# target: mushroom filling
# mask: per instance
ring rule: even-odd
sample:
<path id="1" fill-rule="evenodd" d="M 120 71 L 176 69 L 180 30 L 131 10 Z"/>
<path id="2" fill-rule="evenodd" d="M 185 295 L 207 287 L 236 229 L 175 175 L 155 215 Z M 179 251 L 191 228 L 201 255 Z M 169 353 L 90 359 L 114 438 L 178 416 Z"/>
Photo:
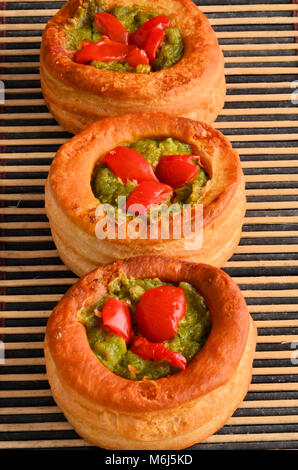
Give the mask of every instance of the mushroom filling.
<path id="1" fill-rule="evenodd" d="M 104 366 L 117 375 L 131 380 L 158 379 L 175 373 L 186 367 L 203 346 L 210 332 L 211 326 L 210 315 L 203 298 L 193 286 L 186 282 L 180 282 L 177 288 L 173 284 L 162 282 L 159 278 L 149 279 L 143 279 L 127 278 L 123 272 L 108 285 L 108 293 L 95 304 L 81 309 L 78 313 L 78 319 L 86 327 L 86 333 L 91 349 Z M 129 313 L 129 331 L 125 326 L 124 322 L 125 316 L 121 317 L 126 308 Z M 173 315 L 171 318 L 171 307 L 175 304 L 176 325 L 173 330 Z M 149 310 L 152 305 L 152 299 L 150 305 L 150 296 L 160 306 L 158 310 Z M 184 310 L 177 319 L 177 312 L 181 304 L 181 298 L 184 303 Z M 109 303 L 119 305 L 122 309 L 109 308 Z M 168 338 L 164 341 L 150 341 L 153 336 L 154 340 Z M 162 288 L 166 292 L 157 292 Z M 176 299 L 170 299 L 174 294 Z M 162 296 L 162 302 L 158 296 Z M 148 340 L 145 335 L 150 336 Z"/>

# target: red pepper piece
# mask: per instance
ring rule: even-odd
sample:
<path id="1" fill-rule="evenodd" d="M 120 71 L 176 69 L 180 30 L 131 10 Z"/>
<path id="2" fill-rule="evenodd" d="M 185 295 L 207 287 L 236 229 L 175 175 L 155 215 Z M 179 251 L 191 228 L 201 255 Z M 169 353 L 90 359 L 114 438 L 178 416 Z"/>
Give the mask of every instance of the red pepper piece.
<path id="1" fill-rule="evenodd" d="M 186 314 L 186 302 L 183 289 L 173 286 L 159 286 L 146 291 L 138 303 L 135 315 L 139 331 L 147 338 L 151 341 L 156 342 L 162 342 L 167 341 L 173 338 L 177 332 L 179 323 Z"/>
<path id="2" fill-rule="evenodd" d="M 105 38 L 101 41 L 84 45 L 82 49 L 76 51 L 75 56 L 75 61 L 78 63 L 86 63 L 94 60 L 107 62 L 116 60 L 121 61 L 125 61 L 128 54 L 134 46 L 126 45 L 122 43 L 115 42 Z"/>
<path id="3" fill-rule="evenodd" d="M 145 181 L 158 181 L 150 164 L 141 154 L 134 150 L 124 146 L 118 146 L 106 154 L 102 162 L 108 165 L 115 175 L 121 179 L 125 183 L 129 180 L 135 180 L 139 183 Z"/>
<path id="4" fill-rule="evenodd" d="M 132 329 L 130 312 L 128 307 L 125 303 L 118 299 L 110 297 L 107 302 L 103 308 L 101 317 L 103 325 L 108 328 L 111 332 L 120 337 L 124 338 L 127 345 L 131 339 L 132 333 Z"/>
<path id="5" fill-rule="evenodd" d="M 131 33 L 130 38 L 131 42 L 139 47 L 143 47 L 152 29 L 157 28 L 163 29 L 167 28 L 171 26 L 171 21 L 168 17 L 160 15 L 146 21 L 138 30 L 133 33 Z"/>
<path id="6" fill-rule="evenodd" d="M 158 49 L 160 48 L 165 34 L 164 30 L 157 27 L 153 29 L 152 29 L 144 45 L 144 49 L 149 60 L 150 64 L 154 62 Z"/>
<path id="7" fill-rule="evenodd" d="M 102 12 L 95 15 L 94 20 L 94 24 L 97 29 L 102 34 L 108 35 L 111 40 L 122 43 L 128 44 L 129 40 L 129 33 L 120 21 L 113 15 L 105 12 Z"/>
<path id="8" fill-rule="evenodd" d="M 170 185 L 174 188 L 178 188 L 182 186 L 192 180 L 196 175 L 198 171 L 198 166 L 193 163 L 194 161 L 199 159 L 199 156 L 191 155 L 166 155 L 161 158 L 156 168 L 156 174 L 159 180 L 164 183 Z"/>
<path id="9" fill-rule="evenodd" d="M 137 48 L 135 48 L 127 55 L 127 59 L 128 65 L 132 67 L 136 67 L 141 64 L 146 65 L 150 64 L 149 63 L 149 60 L 147 56 L 145 51 L 141 49 Z"/>
<path id="10" fill-rule="evenodd" d="M 142 214 L 146 213 L 149 207 L 154 204 L 159 205 L 168 200 L 172 197 L 173 193 L 173 188 L 167 185 L 158 182 L 152 181 L 144 181 L 139 184 L 129 197 L 126 203 L 126 210 L 136 215 Z M 137 205 L 137 207 L 132 207 L 133 205 Z"/>
<path id="11" fill-rule="evenodd" d="M 160 343 L 153 343 L 149 342 L 146 338 L 140 336 L 136 336 L 133 340 L 131 347 L 131 351 L 135 354 L 144 359 L 159 360 L 165 359 L 170 361 L 172 366 L 179 367 L 183 370 L 186 368 L 187 362 L 186 358 L 182 354 L 172 351 L 162 344 Z"/>

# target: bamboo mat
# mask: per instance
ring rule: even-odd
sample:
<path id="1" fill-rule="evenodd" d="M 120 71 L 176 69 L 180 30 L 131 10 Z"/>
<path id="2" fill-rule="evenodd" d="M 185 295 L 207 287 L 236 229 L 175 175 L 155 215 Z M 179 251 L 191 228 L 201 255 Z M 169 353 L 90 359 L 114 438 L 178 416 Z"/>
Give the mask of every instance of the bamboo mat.
<path id="1" fill-rule="evenodd" d="M 248 206 L 240 246 L 224 268 L 239 283 L 258 328 L 259 336 L 254 365 L 254 376 L 246 399 L 225 426 L 205 442 L 193 447 L 197 449 L 298 449 L 298 352 L 298 299 L 298 201 L 297 110 L 298 96 L 293 95 L 297 73 L 297 3 L 288 1 L 244 0 L 197 1 L 209 18 L 216 32 L 225 55 L 228 92 L 225 107 L 216 123 L 239 151 L 246 179 Z M 5 345 L 5 363 L 0 372 L 0 448 L 86 448 L 87 444 L 73 431 L 52 399 L 45 372 L 42 341 L 48 316 L 62 295 L 77 278 L 62 265 L 52 240 L 44 208 L 44 183 L 52 158 L 59 147 L 69 137 L 52 118 L 44 104 L 39 83 L 39 50 L 42 30 L 49 19 L 63 5 L 62 1 L 25 0 L 0 2 L 0 77 L 5 83 L 5 100 L 0 118 L 1 182 L 0 197 L 0 240 L 2 255 L 0 333 Z"/>

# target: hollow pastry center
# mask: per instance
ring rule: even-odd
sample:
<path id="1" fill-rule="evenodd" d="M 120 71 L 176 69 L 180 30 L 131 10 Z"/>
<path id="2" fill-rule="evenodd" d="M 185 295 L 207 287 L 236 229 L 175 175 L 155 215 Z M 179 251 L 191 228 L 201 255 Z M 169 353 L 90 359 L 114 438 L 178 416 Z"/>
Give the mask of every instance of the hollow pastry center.
<path id="1" fill-rule="evenodd" d="M 192 150 L 190 145 L 170 137 L 165 139 L 142 139 L 135 142 L 128 147 L 117 147 L 108 154 L 96 165 L 92 175 L 91 186 L 94 194 L 102 204 L 110 204 L 116 208 L 122 206 L 119 197 L 125 197 L 128 201 L 144 203 L 148 212 L 151 205 L 166 204 L 170 207 L 173 204 L 198 204 L 203 196 L 204 188 L 209 178 L 207 174 L 200 164 L 199 156 L 192 155 Z M 161 192 L 158 197 L 154 197 L 160 188 Z M 114 151 L 113 162 L 111 156 Z M 133 152 L 129 153 L 130 148 Z M 129 165 L 128 162 L 134 162 Z"/>
<path id="2" fill-rule="evenodd" d="M 74 60 L 79 63 L 83 63 L 97 68 L 121 72 L 148 73 L 171 67 L 182 58 L 184 49 L 183 42 L 180 32 L 176 25 L 174 20 L 158 13 L 145 10 L 137 6 L 133 7 L 116 6 L 111 10 L 105 10 L 103 2 L 89 0 L 87 4 L 79 8 L 74 16 L 65 28 L 67 40 L 66 47 L 74 52 Z M 105 16 L 101 18 L 103 12 Z M 93 47 L 95 43 L 98 47 Z M 93 46 L 89 47 L 91 42 Z"/>
<path id="3" fill-rule="evenodd" d="M 209 312 L 203 298 L 193 286 L 186 282 L 180 282 L 177 291 L 185 300 L 185 309 L 184 316 L 176 323 L 177 332 L 170 340 L 161 342 L 148 341 L 139 331 L 140 324 L 144 327 L 142 320 L 143 313 L 140 309 L 140 302 L 146 300 L 142 297 L 150 291 L 149 295 L 162 286 L 172 292 L 176 288 L 172 284 L 166 283 L 157 278 L 151 279 L 143 279 L 127 278 L 122 272 L 119 277 L 113 280 L 108 287 L 108 294 L 102 298 L 95 304 L 81 309 L 78 313 L 79 321 L 85 326 L 88 340 L 92 350 L 105 367 L 117 375 L 132 380 L 157 379 L 171 375 L 181 370 L 181 362 L 185 361 L 185 366 L 189 363 L 203 346 L 210 332 L 211 325 Z M 128 307 L 131 324 L 131 330 L 127 339 L 127 331 L 123 325 L 119 311 L 115 313 L 117 302 L 124 308 Z M 160 321 L 166 321 L 169 314 L 162 306 L 149 314 L 158 316 L 156 321 Z M 153 319 L 149 324 L 151 334 L 168 334 L 164 322 L 157 331 L 152 330 Z M 178 300 L 176 299 L 175 309 L 179 309 Z M 109 304 L 116 303 L 116 307 L 109 308 Z M 114 310 L 114 318 L 110 317 Z M 154 350 L 154 356 L 149 354 Z M 148 357 L 155 357 L 149 360 Z"/>

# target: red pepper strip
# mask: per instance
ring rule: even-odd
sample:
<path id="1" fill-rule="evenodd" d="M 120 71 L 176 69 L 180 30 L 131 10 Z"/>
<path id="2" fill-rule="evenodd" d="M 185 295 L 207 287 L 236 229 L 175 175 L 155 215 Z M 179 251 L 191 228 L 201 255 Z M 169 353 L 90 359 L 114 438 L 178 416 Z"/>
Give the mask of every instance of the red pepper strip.
<path id="1" fill-rule="evenodd" d="M 149 61 L 145 51 L 141 49 L 135 48 L 127 55 L 127 59 L 128 65 L 132 67 L 136 67 L 141 64 L 148 65 L 149 63 Z"/>
<path id="2" fill-rule="evenodd" d="M 173 189 L 169 186 L 158 182 L 152 181 L 144 181 L 139 184 L 129 197 L 126 203 L 126 210 L 134 214 L 134 215 L 145 214 L 150 206 L 154 204 L 159 205 L 167 201 L 172 197 L 173 193 Z"/>
<path id="3" fill-rule="evenodd" d="M 116 298 L 110 297 L 107 302 L 103 308 L 101 317 L 103 325 L 116 335 L 122 337 L 125 341 L 127 345 L 131 339 L 132 333 L 132 329 L 130 312 L 128 306 L 123 302 Z"/>
<path id="4" fill-rule="evenodd" d="M 153 29 L 152 29 L 144 45 L 144 49 L 149 60 L 150 64 L 154 62 L 158 49 L 160 48 L 165 34 L 164 30 L 157 27 Z"/>
<path id="5" fill-rule="evenodd" d="M 160 286 L 146 291 L 138 303 L 135 315 L 139 331 L 149 340 L 155 342 L 162 342 L 167 341 L 173 338 L 177 332 L 179 323 L 186 314 L 186 302 L 184 292 L 182 288 L 171 286 Z"/>
<path id="6" fill-rule="evenodd" d="M 198 171 L 198 166 L 194 164 L 194 160 L 197 160 L 201 157 L 194 155 L 166 155 L 161 158 L 156 168 L 156 174 L 159 180 L 164 183 L 170 185 L 174 188 L 178 188 L 182 186 L 192 180 L 196 175 Z"/>
<path id="7" fill-rule="evenodd" d="M 165 359 L 170 361 L 172 366 L 179 367 L 183 370 L 186 368 L 187 362 L 186 358 L 182 354 L 172 351 L 162 344 L 160 343 L 153 343 L 149 342 L 146 338 L 140 336 L 136 336 L 133 340 L 130 348 L 133 353 L 144 359 L 159 360 Z"/>
<path id="8" fill-rule="evenodd" d="M 157 27 L 161 29 L 163 29 L 167 28 L 171 26 L 171 20 L 165 16 L 160 15 L 146 21 L 138 30 L 133 33 L 131 33 L 130 38 L 131 42 L 139 47 L 143 47 L 152 29 L 156 28 Z"/>
<path id="9" fill-rule="evenodd" d="M 76 51 L 75 56 L 75 61 L 78 63 L 86 63 L 94 60 L 107 62 L 116 60 L 120 61 L 124 61 L 129 53 L 134 47 L 120 43 L 104 39 L 104 40 L 97 42 L 84 45 L 81 50 Z"/>
<path id="10" fill-rule="evenodd" d="M 124 146 L 118 146 L 106 154 L 102 162 L 108 165 L 115 175 L 121 179 L 125 183 L 129 180 L 134 180 L 140 183 L 144 181 L 158 181 L 150 164 L 141 154 L 134 150 Z"/>
<path id="11" fill-rule="evenodd" d="M 129 40 L 129 33 L 120 21 L 113 15 L 105 12 L 102 12 L 95 15 L 94 20 L 94 24 L 95 26 L 101 34 L 107 34 L 111 40 L 122 43 L 128 44 Z"/>

